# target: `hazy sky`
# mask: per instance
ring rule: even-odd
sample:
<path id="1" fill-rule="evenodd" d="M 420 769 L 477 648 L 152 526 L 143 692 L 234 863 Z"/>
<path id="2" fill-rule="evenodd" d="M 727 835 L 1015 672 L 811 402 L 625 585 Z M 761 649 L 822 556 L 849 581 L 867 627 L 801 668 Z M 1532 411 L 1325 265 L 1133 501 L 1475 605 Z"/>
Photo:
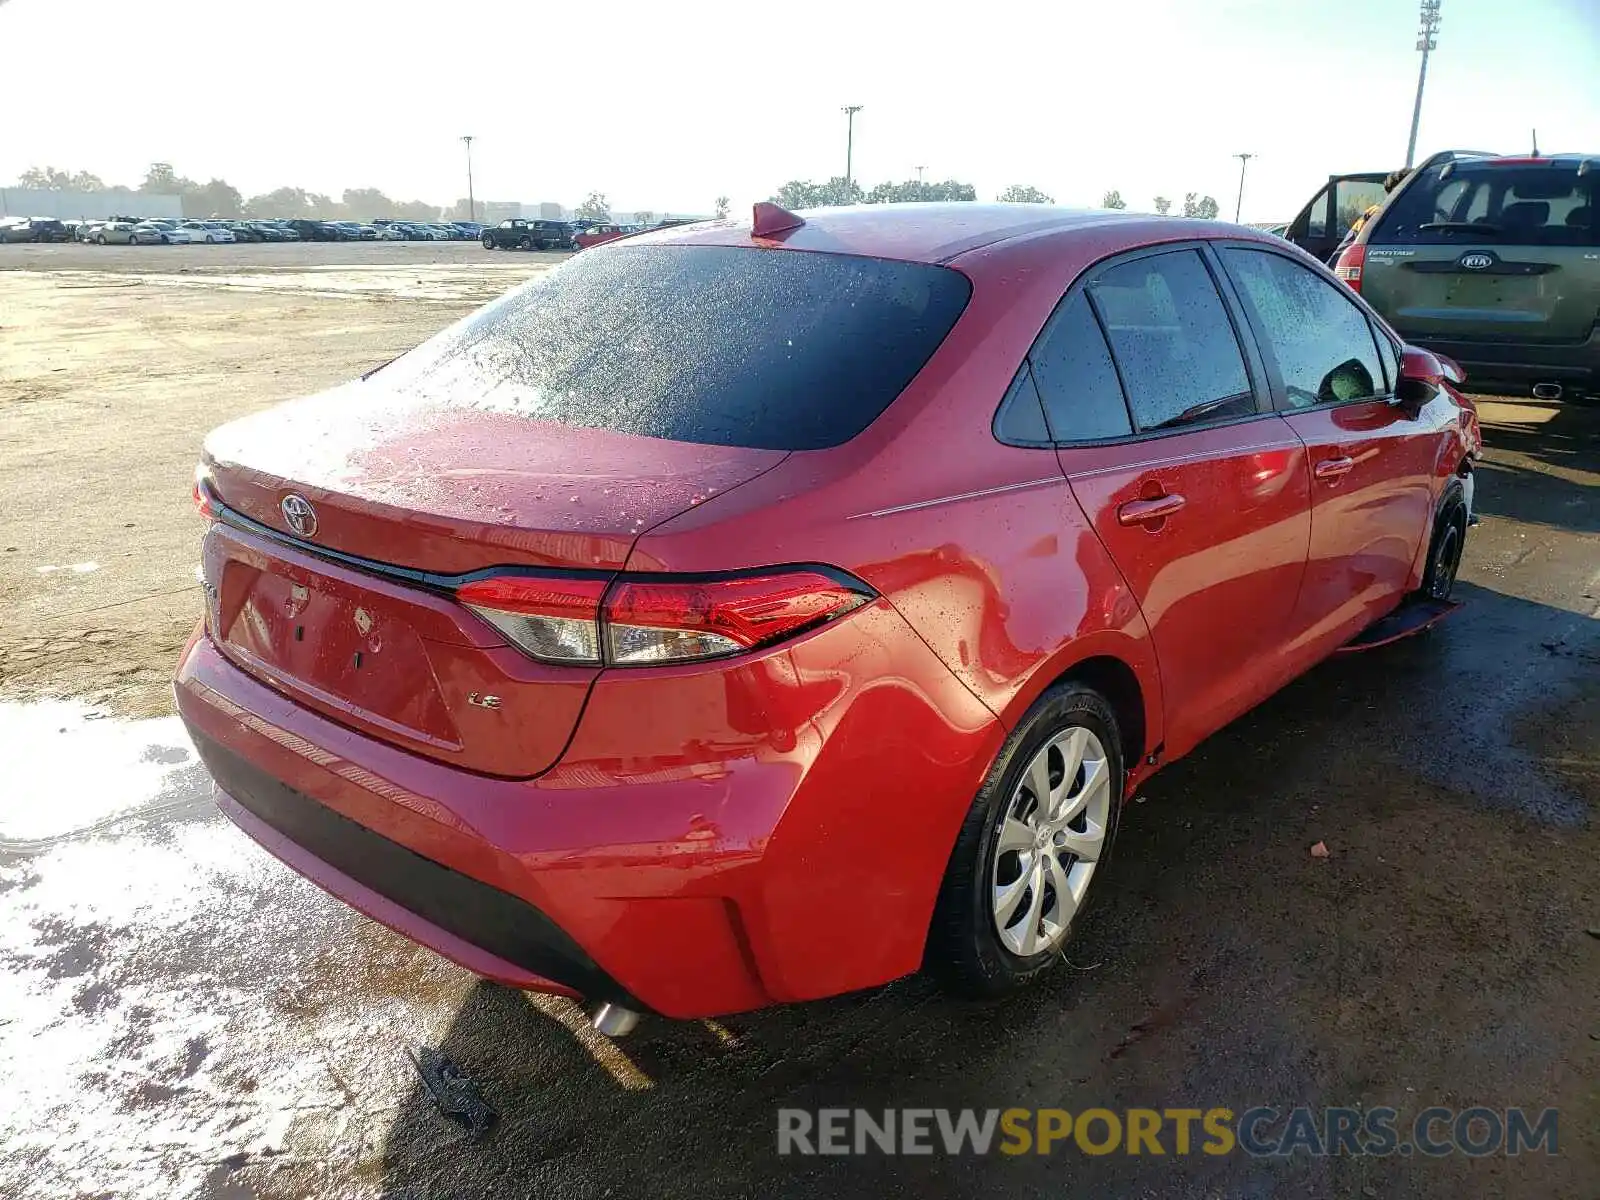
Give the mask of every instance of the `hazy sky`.
<path id="1" fill-rule="evenodd" d="M 855 175 L 864 184 L 926 176 L 972 181 L 986 200 L 1010 183 L 1034 184 L 1067 204 L 1093 204 L 1113 186 L 1137 209 L 1157 194 L 1212 193 L 1232 216 L 1240 151 L 1252 151 L 1243 219 L 1287 219 L 1329 172 L 1389 169 L 1402 163 L 1418 67 L 1414 0 L 1145 0 L 888 4 L 865 0 L 707 6 L 613 0 L 591 6 L 512 3 L 398 5 L 360 0 L 279 0 L 258 4 L 165 0 L 154 7 L 109 0 L 14 0 L 0 4 L 0 110 L 13 115 L 0 138 L 0 183 L 34 164 L 95 171 L 109 182 L 137 182 L 152 159 L 200 180 L 219 175 L 249 195 L 287 184 L 336 195 L 347 186 L 378 186 L 396 198 L 448 202 L 465 193 L 461 133 L 473 133 L 477 198 L 574 202 L 597 188 L 620 210 L 708 211 L 719 193 L 743 207 L 792 177 L 821 179 L 844 171 L 845 102 L 865 105 L 856 120 Z M 1418 155 L 1449 147 L 1525 152 L 1534 126 L 1543 150 L 1600 150 L 1600 0 L 1444 0 L 1439 46 L 1431 61 Z"/>

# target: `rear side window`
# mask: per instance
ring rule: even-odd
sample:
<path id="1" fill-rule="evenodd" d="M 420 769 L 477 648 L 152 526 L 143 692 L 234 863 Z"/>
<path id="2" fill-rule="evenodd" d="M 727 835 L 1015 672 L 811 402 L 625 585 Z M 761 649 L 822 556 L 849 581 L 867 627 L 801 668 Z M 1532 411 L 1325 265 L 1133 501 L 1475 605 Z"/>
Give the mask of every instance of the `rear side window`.
<path id="1" fill-rule="evenodd" d="M 1112 350 L 1135 422 L 1145 431 L 1254 414 L 1255 400 L 1236 335 L 1209 271 L 1197 251 L 1183 250 L 1135 259 L 1106 269 L 1088 287 Z"/>
<path id="2" fill-rule="evenodd" d="M 738 247 L 623 245 L 614 253 L 576 256 L 402 358 L 384 371 L 385 380 L 447 403 L 516 412 L 541 420 L 686 442 L 784 450 L 820 449 L 840 444 L 859 434 L 898 396 L 954 326 L 971 294 L 967 277 L 947 267 L 834 254 Z"/>
<path id="3" fill-rule="evenodd" d="M 1465 242 L 1537 246 L 1600 245 L 1597 210 L 1600 206 L 1600 169 L 1579 175 L 1576 163 L 1498 165 L 1491 162 L 1458 161 L 1430 168 L 1402 191 L 1368 238 L 1368 244 L 1445 244 Z"/>
<path id="4" fill-rule="evenodd" d="M 1128 436 L 1132 430 L 1126 402 L 1105 339 L 1085 294 L 1080 290 L 1069 297 L 1057 310 L 1029 356 L 1034 378 L 1055 441 L 1084 441 Z"/>
<path id="5" fill-rule="evenodd" d="M 1282 376 L 1288 405 L 1292 408 L 1341 403 L 1383 395 L 1385 388 L 1385 373 L 1367 316 L 1334 285 L 1302 266 L 1271 252 L 1228 248 L 1221 255 L 1251 311 Z"/>

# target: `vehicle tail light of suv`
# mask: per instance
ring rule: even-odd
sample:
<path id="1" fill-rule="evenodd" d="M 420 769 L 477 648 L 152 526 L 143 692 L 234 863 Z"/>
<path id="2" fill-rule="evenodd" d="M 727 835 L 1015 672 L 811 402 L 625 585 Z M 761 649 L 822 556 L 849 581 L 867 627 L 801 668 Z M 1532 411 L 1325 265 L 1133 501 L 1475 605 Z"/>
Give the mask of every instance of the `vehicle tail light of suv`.
<path id="1" fill-rule="evenodd" d="M 1357 243 L 1348 247 L 1340 254 L 1334 269 L 1335 275 L 1346 283 L 1354 291 L 1360 294 L 1363 269 L 1366 255 L 1366 245 Z"/>
<path id="2" fill-rule="evenodd" d="M 847 614 L 870 599 L 873 592 L 858 580 L 827 568 L 801 567 L 724 577 L 625 574 L 610 582 L 602 578 L 520 574 L 495 575 L 470 581 L 456 588 L 456 598 L 533 659 L 553 664 L 639 666 L 719 658 L 767 646 Z"/>

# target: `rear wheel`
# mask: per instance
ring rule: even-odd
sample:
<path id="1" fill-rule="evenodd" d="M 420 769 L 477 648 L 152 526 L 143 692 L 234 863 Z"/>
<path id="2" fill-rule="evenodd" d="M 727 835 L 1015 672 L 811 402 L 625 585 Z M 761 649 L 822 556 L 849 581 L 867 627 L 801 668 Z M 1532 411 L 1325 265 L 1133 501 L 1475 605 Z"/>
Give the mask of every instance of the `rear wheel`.
<path id="1" fill-rule="evenodd" d="M 1458 481 L 1452 480 L 1440 502 L 1431 538 L 1423 580 L 1419 593 L 1429 599 L 1448 600 L 1453 592 L 1465 542 L 1468 518 L 1462 487 Z"/>
<path id="2" fill-rule="evenodd" d="M 1112 843 L 1124 789 L 1124 768 L 1115 714 L 1102 695 L 1079 683 L 1066 682 L 1049 689 L 1033 706 L 1007 740 L 968 813 L 947 866 L 927 944 L 925 966 L 944 986 L 968 996 L 993 997 L 1021 988 L 1057 959 L 1081 918 Z"/>
<path id="3" fill-rule="evenodd" d="M 519 248 L 525 251 L 531 251 L 534 247 L 533 241 L 529 236 L 524 236 L 518 242 Z"/>

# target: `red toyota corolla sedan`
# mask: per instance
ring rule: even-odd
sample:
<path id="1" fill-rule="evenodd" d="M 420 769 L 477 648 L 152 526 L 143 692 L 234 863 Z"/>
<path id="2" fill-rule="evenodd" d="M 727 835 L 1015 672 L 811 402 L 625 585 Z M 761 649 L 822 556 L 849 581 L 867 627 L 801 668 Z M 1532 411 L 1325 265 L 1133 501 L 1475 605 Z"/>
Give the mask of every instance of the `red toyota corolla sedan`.
<path id="1" fill-rule="evenodd" d="M 1280 240 L 1225 224 L 1034 207 L 957 204 L 789 213 L 759 205 L 754 223 L 714 222 L 631 238 L 578 255 L 358 382 L 224 426 L 207 439 L 195 493 L 203 511 L 206 614 L 177 671 L 177 701 L 230 817 L 279 857 L 343 900 L 485 977 L 594 1002 L 601 1028 L 623 1030 L 641 1010 L 692 1018 L 876 986 L 924 966 L 964 991 L 992 995 L 1024 983 L 1057 957 L 1100 878 L 1123 801 L 1151 774 L 1416 595 L 1448 596 L 1466 532 L 1477 423 L 1454 366 L 1408 346 L 1327 270 Z"/>

